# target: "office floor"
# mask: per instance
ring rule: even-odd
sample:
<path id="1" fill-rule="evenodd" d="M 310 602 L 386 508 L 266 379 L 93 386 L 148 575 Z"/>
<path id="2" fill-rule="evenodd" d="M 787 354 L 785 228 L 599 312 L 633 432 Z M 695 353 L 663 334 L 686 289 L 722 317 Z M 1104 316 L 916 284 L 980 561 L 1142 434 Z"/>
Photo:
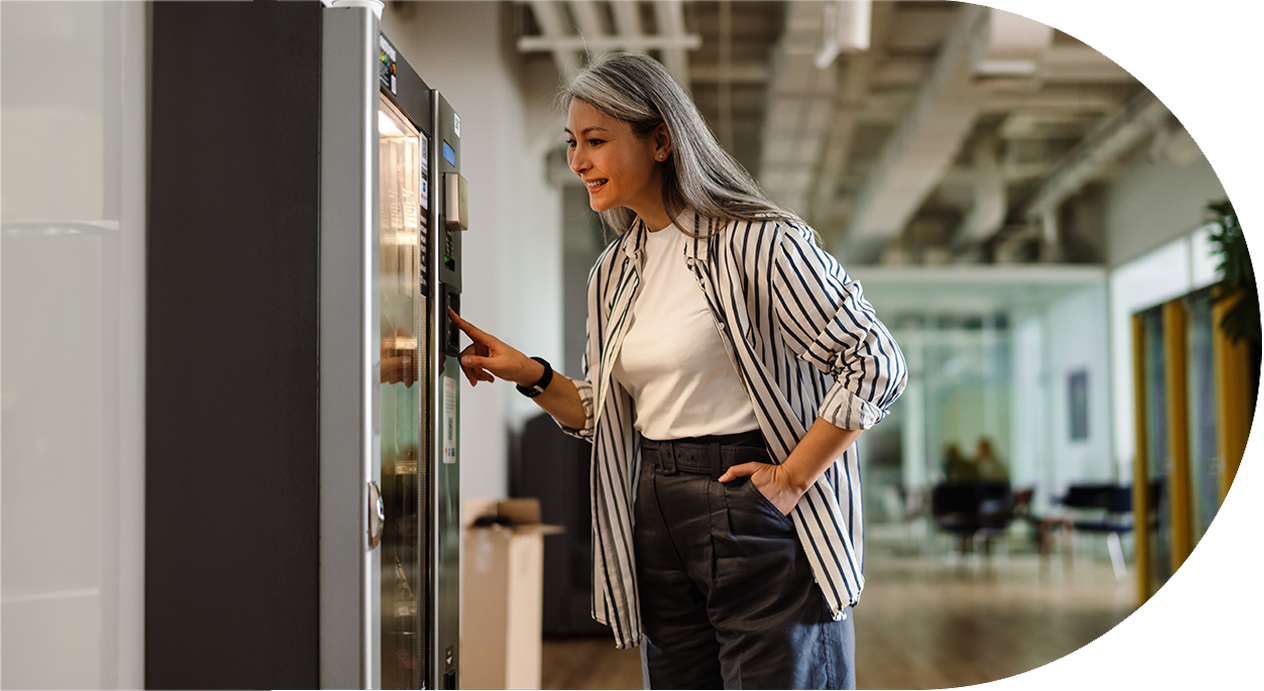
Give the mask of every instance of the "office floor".
<path id="1" fill-rule="evenodd" d="M 946 542 L 920 554 L 903 544 L 870 539 L 866 561 L 867 586 L 856 614 L 858 688 L 932 689 L 969 685 L 1005 678 L 1036 668 L 1072 652 L 1105 633 L 1133 612 L 1135 588 L 1130 576 L 1118 584 L 1102 545 L 1080 544 L 1069 564 L 1056 554 L 1044 564 L 1036 554 L 996 554 L 987 562 L 974 555 L 949 555 Z M 642 687 L 639 649 L 616 651 L 610 638 L 544 641 L 542 689 L 630 689 Z"/>

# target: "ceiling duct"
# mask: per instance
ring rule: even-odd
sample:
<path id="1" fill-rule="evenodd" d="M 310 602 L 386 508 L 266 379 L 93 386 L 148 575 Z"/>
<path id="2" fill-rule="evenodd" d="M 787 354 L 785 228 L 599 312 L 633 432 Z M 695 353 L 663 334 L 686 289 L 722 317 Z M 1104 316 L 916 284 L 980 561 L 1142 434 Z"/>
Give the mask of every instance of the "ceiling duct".
<path id="1" fill-rule="evenodd" d="M 824 8 L 824 45 L 817 54 L 814 63 L 817 68 L 822 70 L 828 68 L 840 53 L 864 52 L 870 48 L 872 0 L 836 0 Z"/>
<path id="2" fill-rule="evenodd" d="M 1054 31 L 1052 27 L 1005 11 L 994 9 L 989 14 L 987 40 L 977 46 L 982 49 L 973 57 L 973 70 L 976 80 L 996 79 L 1033 78 L 1040 72 L 1045 54 L 1052 45 Z"/>
<path id="3" fill-rule="evenodd" d="M 871 263 L 878 260 L 886 243 L 901 233 L 908 222 L 942 180 L 986 105 L 994 88 L 1039 79 L 1042 60 L 1052 44 L 1053 30 L 1048 26 L 1011 13 L 964 4 L 940 49 L 933 68 L 858 191 L 846 235 L 844 251 L 850 262 Z M 978 240 L 1000 227 L 1005 213 L 1004 183 L 996 163 L 993 151 L 976 150 L 974 207 L 957 235 L 960 240 Z"/>
<path id="4" fill-rule="evenodd" d="M 876 263 L 889 240 L 898 235 L 948 169 L 986 100 L 986 92 L 972 86 L 972 57 L 980 53 L 976 45 L 987 41 L 989 9 L 964 4 L 958 11 L 957 19 L 943 43 L 929 77 L 922 84 L 913 103 L 896 127 L 875 164 L 860 187 L 846 234 L 843 252 L 850 263 Z"/>
<path id="5" fill-rule="evenodd" d="M 631 0 L 571 0 L 567 3 L 556 0 L 532 0 L 529 5 L 542 34 L 519 37 L 517 44 L 519 52 L 551 51 L 560 75 L 565 80 L 572 79 L 583 63 L 582 56 L 588 54 L 592 59 L 614 51 L 645 52 L 658 51 L 665 66 L 688 91 L 690 87 L 687 51 L 697 49 L 701 44 L 701 36 L 685 32 L 683 2 L 679 0 L 658 0 L 652 3 L 657 33 L 646 33 L 641 24 L 639 3 Z M 607 33 L 601 18 L 605 12 L 614 17 L 614 33 Z"/>
<path id="6" fill-rule="evenodd" d="M 814 57 L 822 44 L 825 4 L 820 2 L 798 1 L 788 3 L 784 31 L 773 53 L 763 128 L 760 183 L 769 196 L 778 203 L 799 213 L 805 213 L 813 180 L 829 135 L 836 104 L 838 66 L 832 63 L 822 70 L 816 67 Z"/>
<path id="7" fill-rule="evenodd" d="M 986 137 L 976 142 L 972 152 L 973 178 L 973 202 L 971 210 L 953 237 L 953 246 L 958 249 L 985 240 L 999 230 L 1004 223 L 1007 209 L 1005 184 L 998 160 L 996 138 Z"/>
<path id="8" fill-rule="evenodd" d="M 1125 108 L 1090 134 L 1045 176 L 1028 202 L 1023 205 L 1023 216 L 1037 228 L 1041 241 L 1041 261 L 1057 261 L 1061 259 L 1060 234 L 1058 226 L 1058 209 L 1060 205 L 1146 136 L 1165 122 L 1170 115 L 1168 110 L 1150 91 L 1142 91 L 1127 104 Z"/>
<path id="9" fill-rule="evenodd" d="M 1024 216 L 1031 220 L 1046 218 L 1064 201 L 1083 187 L 1086 183 L 1166 120 L 1171 113 L 1150 91 L 1142 91 L 1128 103 L 1122 111 L 1105 122 L 1087 137 L 1047 174 L 1024 207 Z"/>

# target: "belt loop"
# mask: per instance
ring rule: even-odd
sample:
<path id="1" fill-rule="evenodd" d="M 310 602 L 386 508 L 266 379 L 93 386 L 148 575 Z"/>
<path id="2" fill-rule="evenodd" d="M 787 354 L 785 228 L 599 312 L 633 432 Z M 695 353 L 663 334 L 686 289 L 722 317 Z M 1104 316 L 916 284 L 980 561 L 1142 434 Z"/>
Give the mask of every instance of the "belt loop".
<path id="1" fill-rule="evenodd" d="M 712 479 L 718 479 L 725 471 L 722 451 L 720 443 L 714 442 L 709 445 L 709 451 L 710 463 L 712 474 Z"/>
<path id="2" fill-rule="evenodd" d="M 675 475 L 677 471 L 676 445 L 670 441 L 663 445 L 666 446 L 666 454 L 660 446 L 659 456 L 662 463 L 662 471 L 663 475 Z"/>

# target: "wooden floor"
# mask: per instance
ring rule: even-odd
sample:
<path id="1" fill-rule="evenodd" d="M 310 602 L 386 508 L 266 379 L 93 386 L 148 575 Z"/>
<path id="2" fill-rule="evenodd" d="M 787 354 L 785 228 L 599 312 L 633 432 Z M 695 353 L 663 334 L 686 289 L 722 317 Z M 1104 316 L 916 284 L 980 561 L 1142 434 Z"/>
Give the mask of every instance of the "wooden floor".
<path id="1" fill-rule="evenodd" d="M 1108 560 L 1101 555 L 1079 553 L 1069 566 L 1059 557 L 1046 564 L 1032 554 L 994 555 L 988 563 L 974 556 L 900 554 L 909 550 L 885 549 L 879 544 L 868 548 L 864 597 L 855 612 L 857 647 L 857 684 L 862 689 L 921 689 L 953 687 L 993 681 L 1034 669 L 1076 650 L 1105 633 L 1133 611 L 1134 587 L 1130 578 L 1117 584 Z M 616 651 L 610 638 L 544 641 L 542 689 L 642 689 L 639 649 Z"/>
<path id="2" fill-rule="evenodd" d="M 543 644 L 542 658 L 542 689 L 639 689 L 644 688 L 639 648 L 624 650 L 615 649 L 612 637 L 558 640 L 546 639 Z"/>

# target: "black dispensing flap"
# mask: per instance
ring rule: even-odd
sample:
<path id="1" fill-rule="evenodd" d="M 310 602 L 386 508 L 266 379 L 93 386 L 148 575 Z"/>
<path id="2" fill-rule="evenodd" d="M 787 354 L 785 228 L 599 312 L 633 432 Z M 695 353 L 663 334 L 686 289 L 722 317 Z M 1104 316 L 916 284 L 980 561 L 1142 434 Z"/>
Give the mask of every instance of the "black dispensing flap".
<path id="1" fill-rule="evenodd" d="M 444 302 L 444 318 L 441 322 L 442 328 L 443 349 L 446 354 L 453 356 L 458 356 L 460 351 L 460 330 L 451 320 L 447 312 L 448 308 L 460 315 L 460 293 L 449 286 L 443 284 L 442 291 Z"/>

